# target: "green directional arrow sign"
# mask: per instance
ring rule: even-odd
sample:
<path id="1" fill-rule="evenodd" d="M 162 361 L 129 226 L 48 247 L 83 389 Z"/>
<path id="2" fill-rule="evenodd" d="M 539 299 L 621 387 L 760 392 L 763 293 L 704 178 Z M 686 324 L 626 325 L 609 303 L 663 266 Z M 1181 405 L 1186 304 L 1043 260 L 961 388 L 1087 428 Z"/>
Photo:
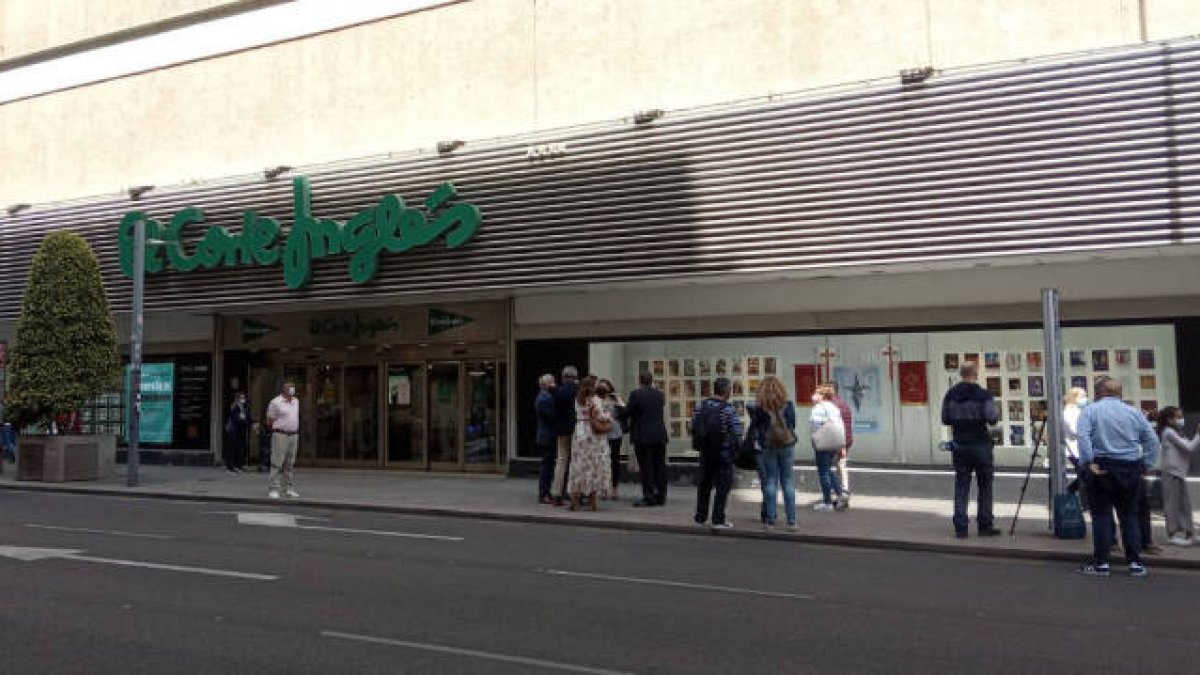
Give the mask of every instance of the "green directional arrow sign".
<path id="1" fill-rule="evenodd" d="M 430 336 L 460 327 L 473 321 L 473 318 L 437 309 L 430 309 L 428 313 L 428 333 Z"/>
<path id="2" fill-rule="evenodd" d="M 241 322 L 241 335 L 243 343 L 248 343 L 261 338 L 279 329 L 278 328 L 252 319 L 243 319 Z"/>

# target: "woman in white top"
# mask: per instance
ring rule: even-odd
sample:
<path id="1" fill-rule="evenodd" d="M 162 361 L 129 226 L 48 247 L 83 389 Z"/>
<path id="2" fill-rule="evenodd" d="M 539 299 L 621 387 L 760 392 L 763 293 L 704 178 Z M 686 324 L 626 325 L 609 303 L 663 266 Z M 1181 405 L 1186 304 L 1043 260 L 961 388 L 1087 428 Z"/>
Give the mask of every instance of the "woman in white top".
<path id="1" fill-rule="evenodd" d="M 1159 413 L 1157 428 L 1162 443 L 1161 476 L 1166 524 L 1171 544 L 1187 546 L 1195 543 L 1195 536 L 1192 509 L 1186 483 L 1186 479 L 1191 454 L 1200 448 L 1200 434 L 1189 440 L 1184 437 L 1184 413 L 1179 407 L 1168 406 Z"/>
<path id="2" fill-rule="evenodd" d="M 1063 425 L 1063 436 L 1068 454 L 1074 458 L 1078 458 L 1078 437 L 1077 433 L 1078 421 L 1083 408 L 1088 402 L 1086 390 L 1078 387 L 1072 387 L 1064 398 L 1064 407 L 1062 415 Z"/>
<path id="3" fill-rule="evenodd" d="M 830 512 L 836 510 L 844 510 L 846 503 L 844 492 L 833 469 L 836 457 L 845 445 L 845 430 L 840 411 L 832 401 L 834 394 L 832 387 L 828 385 L 822 385 L 817 388 L 813 398 L 814 407 L 810 416 L 810 430 L 814 449 L 819 482 L 822 493 L 822 501 L 814 505 L 814 510 L 820 512 Z M 835 494 L 838 502 L 832 501 Z"/>

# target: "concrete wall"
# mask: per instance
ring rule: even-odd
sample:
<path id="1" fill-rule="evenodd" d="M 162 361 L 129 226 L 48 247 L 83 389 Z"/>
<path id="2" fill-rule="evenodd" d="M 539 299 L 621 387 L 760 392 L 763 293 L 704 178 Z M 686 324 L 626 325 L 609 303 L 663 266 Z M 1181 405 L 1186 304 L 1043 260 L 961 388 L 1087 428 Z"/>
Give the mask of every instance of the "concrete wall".
<path id="1" fill-rule="evenodd" d="M 930 63 L 940 68 L 1135 43 L 1143 32 L 1137 0 L 633 0 L 474 0 L 281 44 L 0 105 L 0 156 L 22 169 L 0 180 L 0 205 L 54 201 L 115 192 L 135 184 L 165 185 L 258 171 L 274 164 L 300 165 L 417 148 L 431 150 L 439 140 L 488 138 L 627 116 L 640 109 L 688 107 L 874 78 L 894 78 L 898 69 Z M 97 3 L 0 2 L 0 41 L 8 56 L 219 4 L 210 0 Z M 1149 40 L 1200 33 L 1200 4 L 1184 0 L 1145 0 Z"/>

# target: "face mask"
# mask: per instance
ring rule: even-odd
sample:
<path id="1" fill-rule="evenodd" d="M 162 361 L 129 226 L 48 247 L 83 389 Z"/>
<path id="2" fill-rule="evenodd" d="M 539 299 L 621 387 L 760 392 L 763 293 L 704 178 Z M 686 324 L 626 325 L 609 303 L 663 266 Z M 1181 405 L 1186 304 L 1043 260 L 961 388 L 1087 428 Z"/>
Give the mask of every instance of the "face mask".
<path id="1" fill-rule="evenodd" d="M 1183 429 L 1185 424 L 1185 419 L 1177 418 L 1172 421 L 1172 425 L 1178 429 Z"/>
<path id="2" fill-rule="evenodd" d="M 240 397 L 236 400 L 239 405 L 244 405 L 247 399 Z"/>
<path id="3" fill-rule="evenodd" d="M 1077 401 L 1077 406 L 1082 407 L 1086 406 L 1089 402 L 1088 398 L 1086 397 L 1080 397 Z"/>
<path id="4" fill-rule="evenodd" d="M 811 399 L 814 404 L 818 404 L 819 403 L 823 400 L 821 396 L 818 394 L 814 394 Z"/>
<path id="5" fill-rule="evenodd" d="M 294 397 L 296 394 L 296 388 L 294 387 L 288 387 L 287 390 L 287 394 L 290 396 Z"/>

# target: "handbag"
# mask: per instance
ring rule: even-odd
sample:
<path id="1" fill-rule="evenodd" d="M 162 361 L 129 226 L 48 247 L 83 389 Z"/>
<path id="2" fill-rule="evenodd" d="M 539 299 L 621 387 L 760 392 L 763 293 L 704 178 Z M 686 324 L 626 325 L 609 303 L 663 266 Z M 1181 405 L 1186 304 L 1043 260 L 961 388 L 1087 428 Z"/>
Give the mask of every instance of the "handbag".
<path id="1" fill-rule="evenodd" d="M 812 432 L 812 440 L 814 448 L 819 451 L 826 451 L 839 450 L 845 446 L 846 440 L 845 429 L 839 413 L 836 408 L 828 412 L 828 418 L 823 424 Z"/>
<path id="2" fill-rule="evenodd" d="M 594 406 L 589 409 L 589 419 L 592 431 L 597 435 L 606 435 L 613 429 L 613 421 L 599 417 Z"/>
<path id="3" fill-rule="evenodd" d="M 758 467 L 758 462 L 761 451 L 758 447 L 757 440 L 757 434 L 753 424 L 747 430 L 745 436 L 739 446 L 733 457 L 733 463 L 736 468 L 746 470 L 756 470 Z"/>

